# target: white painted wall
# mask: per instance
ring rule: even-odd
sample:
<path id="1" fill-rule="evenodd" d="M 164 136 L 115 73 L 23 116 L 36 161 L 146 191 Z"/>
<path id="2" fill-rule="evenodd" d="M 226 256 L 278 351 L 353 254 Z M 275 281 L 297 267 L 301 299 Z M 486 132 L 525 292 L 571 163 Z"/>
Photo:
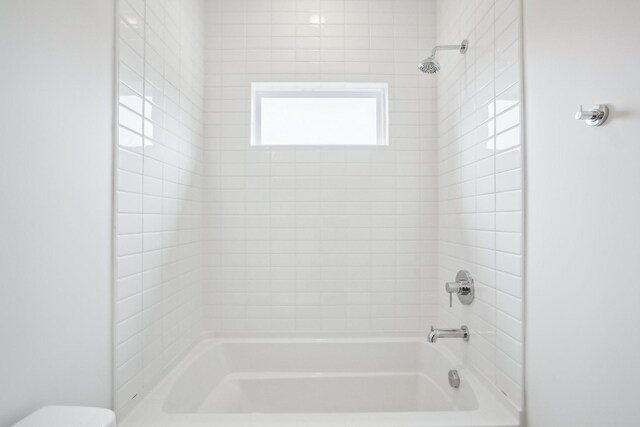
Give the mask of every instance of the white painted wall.
<path id="1" fill-rule="evenodd" d="M 635 279 L 640 253 L 640 166 L 640 82 L 639 78 L 640 2 L 617 0 L 604 3 L 594 0 L 569 1 L 545 0 L 524 0 L 524 19 L 528 187 L 527 206 L 527 321 L 526 372 L 528 421 L 530 427 L 581 426 L 636 426 L 640 421 L 637 386 L 640 381 L 640 344 L 635 333 L 640 320 L 640 290 Z M 591 128 L 573 118 L 577 105 L 604 103 L 612 105 L 611 120 L 603 127 Z"/>
<path id="2" fill-rule="evenodd" d="M 53 2 L 30 0 L 5 0 L 0 3 L 0 80 L 3 84 L 0 105 L 0 426 L 9 425 L 44 404 L 111 405 L 111 184 L 113 84 L 113 41 L 114 11 L 113 2 L 100 0 L 65 0 Z"/>

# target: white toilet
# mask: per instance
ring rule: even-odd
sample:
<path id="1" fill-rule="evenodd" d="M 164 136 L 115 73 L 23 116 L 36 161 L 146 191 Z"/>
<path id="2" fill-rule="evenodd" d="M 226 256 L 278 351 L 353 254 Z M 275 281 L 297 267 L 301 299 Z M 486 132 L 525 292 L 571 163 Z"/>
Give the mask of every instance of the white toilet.
<path id="1" fill-rule="evenodd" d="M 39 409 L 17 423 L 12 427 L 116 427 L 116 417 L 114 412 L 108 409 L 91 407 L 61 406 L 46 406 Z"/>

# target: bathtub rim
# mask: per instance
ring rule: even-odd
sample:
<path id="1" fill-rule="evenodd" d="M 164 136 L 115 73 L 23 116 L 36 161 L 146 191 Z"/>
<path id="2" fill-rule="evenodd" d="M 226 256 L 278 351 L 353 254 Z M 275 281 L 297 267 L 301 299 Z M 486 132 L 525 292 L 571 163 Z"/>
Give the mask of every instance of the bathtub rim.
<path id="1" fill-rule="evenodd" d="M 221 336 L 205 332 L 168 370 L 166 375 L 152 388 L 125 414 L 119 414 L 119 422 L 124 427 L 137 427 L 157 425 L 161 418 L 166 426 L 195 425 L 202 425 L 213 420 L 222 427 L 237 427 L 256 424 L 262 427 L 293 427 L 304 421 L 306 426 L 345 426 L 340 422 L 348 421 L 350 426 L 372 427 L 397 425 L 398 422 L 407 427 L 437 426 L 448 427 L 471 427 L 472 424 L 455 422 L 453 414 L 467 414 L 466 418 L 476 414 L 481 416 L 496 415 L 496 424 L 481 424 L 485 427 L 522 426 L 524 414 L 492 384 L 475 370 L 464 363 L 447 347 L 429 343 L 426 337 L 413 335 L 391 336 L 376 335 L 352 337 L 340 334 L 333 335 L 329 334 L 311 337 L 292 334 L 285 336 Z M 163 410 L 164 403 L 176 382 L 195 360 L 210 350 L 213 346 L 228 343 L 268 343 L 273 344 L 302 343 L 381 343 L 408 342 L 424 344 L 452 363 L 452 367 L 461 371 L 476 395 L 479 405 L 477 410 L 461 411 L 401 412 L 377 413 L 367 412 L 326 414 L 328 413 L 228 414 L 196 413 L 170 413 Z M 431 422 L 424 424 L 419 420 L 420 415 L 427 416 L 438 424 Z"/>

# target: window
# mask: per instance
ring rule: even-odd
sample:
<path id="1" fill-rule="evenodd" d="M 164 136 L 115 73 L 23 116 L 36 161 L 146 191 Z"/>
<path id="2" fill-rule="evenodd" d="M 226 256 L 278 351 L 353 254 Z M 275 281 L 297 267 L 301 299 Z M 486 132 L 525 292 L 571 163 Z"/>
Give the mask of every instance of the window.
<path id="1" fill-rule="evenodd" d="M 252 83 L 252 130 L 251 143 L 255 146 L 276 146 L 289 145 L 306 146 L 341 145 L 358 146 L 387 145 L 388 135 L 387 125 L 388 107 L 387 84 L 379 83 Z"/>

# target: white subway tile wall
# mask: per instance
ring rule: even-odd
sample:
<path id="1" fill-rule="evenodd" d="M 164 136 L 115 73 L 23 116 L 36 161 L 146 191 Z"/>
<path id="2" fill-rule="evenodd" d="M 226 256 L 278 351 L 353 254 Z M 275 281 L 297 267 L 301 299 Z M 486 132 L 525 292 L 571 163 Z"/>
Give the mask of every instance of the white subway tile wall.
<path id="1" fill-rule="evenodd" d="M 438 269 L 439 327 L 457 327 L 462 324 L 469 325 L 472 336 L 468 344 L 451 340 L 442 343 L 450 346 L 476 370 L 508 397 L 515 407 L 521 408 L 523 400 L 523 365 L 522 198 L 520 103 L 520 0 L 438 0 L 438 41 L 442 44 L 458 43 L 467 37 L 471 47 L 466 55 L 442 53 L 438 55 L 443 69 L 438 73 L 438 208 L 439 214 Z M 443 288 L 444 282 L 453 280 L 458 269 L 467 269 L 473 274 L 477 288 L 476 299 L 471 306 L 463 306 L 454 298 L 454 307 L 449 309 L 449 299 Z"/>
<path id="2" fill-rule="evenodd" d="M 204 315 L 206 329 L 220 335 L 317 334 L 420 334 L 436 319 L 437 231 L 437 138 L 435 78 L 417 72 L 417 63 L 428 54 L 436 39 L 436 0 L 206 0 L 205 7 L 205 194 Z M 251 147 L 250 142 L 250 88 L 252 82 L 380 82 L 390 84 L 390 143 L 389 147 Z"/>
<path id="3" fill-rule="evenodd" d="M 423 335 L 430 324 L 445 328 L 468 324 L 473 334 L 470 343 L 442 340 L 517 406 L 522 408 L 522 190 L 520 120 L 520 0 L 119 0 L 119 128 L 116 187 L 116 408 L 125 413 L 193 342 L 202 330 L 226 336 L 290 335 Z M 388 82 L 390 103 L 390 146 L 362 147 L 258 147 L 250 145 L 250 90 L 252 82 Z M 449 306 L 443 286 L 460 269 L 467 269 L 476 277 L 477 299 L 471 306 Z M 436 43 L 457 43 L 466 37 L 470 42 L 469 53 L 440 52 L 441 71 L 436 76 L 419 73 L 416 66 Z"/>
<path id="4" fill-rule="evenodd" d="M 203 77 L 203 4 L 198 0 L 118 0 L 118 7 L 118 126 L 116 190 L 115 337 L 115 406 L 120 415 L 130 409 L 196 339 L 202 330 L 201 298 L 202 257 Z"/>

